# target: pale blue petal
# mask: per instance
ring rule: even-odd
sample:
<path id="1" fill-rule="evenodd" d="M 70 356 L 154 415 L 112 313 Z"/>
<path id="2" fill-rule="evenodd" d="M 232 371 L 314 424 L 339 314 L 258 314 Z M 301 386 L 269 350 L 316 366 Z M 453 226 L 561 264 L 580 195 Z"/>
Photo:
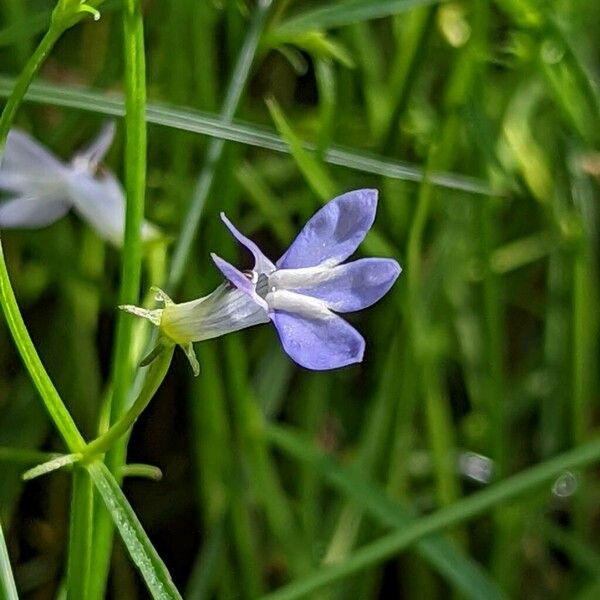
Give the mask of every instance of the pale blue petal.
<path id="1" fill-rule="evenodd" d="M 257 245 L 251 240 L 243 235 L 229 220 L 224 213 L 220 213 L 221 218 L 234 237 L 253 254 L 255 261 L 254 271 L 258 273 L 264 273 L 269 274 L 275 270 L 275 265 L 265 256 Z"/>
<path id="2" fill-rule="evenodd" d="M 70 186 L 70 195 L 72 199 L 74 210 L 104 239 L 119 247 L 123 244 L 125 222 L 125 202 L 123 189 L 117 179 L 109 171 L 100 178 L 94 178 L 83 172 L 77 173 L 73 172 L 69 180 Z M 157 237 L 158 231 L 146 222 L 143 222 L 141 234 L 143 241 Z"/>
<path id="3" fill-rule="evenodd" d="M 95 179 L 86 173 L 82 172 L 73 174 L 70 180 L 71 186 L 71 193 L 74 209 L 100 236 L 117 246 L 122 245 L 125 221 L 125 204 L 123 191 L 119 183 L 111 174 L 107 174 L 101 179 Z"/>
<path id="4" fill-rule="evenodd" d="M 49 171 L 63 171 L 65 167 L 62 162 L 33 138 L 19 129 L 13 128 L 9 133 L 3 155 L 1 165 L 1 170 L 6 172 Z"/>
<path id="5" fill-rule="evenodd" d="M 258 295 L 256 291 L 256 283 L 242 272 L 232 265 L 214 253 L 211 253 L 211 256 L 216 265 L 228 281 L 238 289 L 246 294 L 264 310 L 268 310 L 268 306 L 266 300 Z M 259 277 L 253 272 L 250 277 Z"/>
<path id="6" fill-rule="evenodd" d="M 34 197 L 30 198 L 22 197 L 18 197 L 6 201 L 0 204 L 0 229 L 22 228 L 27 229 L 35 229 L 47 226 L 62 218 L 70 209 L 70 203 L 63 198 L 56 198 L 50 197 L 42 198 Z"/>
<path id="7" fill-rule="evenodd" d="M 9 134 L 4 153 L 0 161 L 0 189 L 11 192 L 24 197 L 38 197 L 51 195 L 58 196 L 65 192 L 67 168 L 40 144 L 23 132 L 13 129 Z"/>
<path id="8" fill-rule="evenodd" d="M 287 269 L 309 267 L 325 264 L 329 266 L 337 265 L 351 255 L 362 241 L 373 223 L 377 205 L 377 189 L 362 189 L 346 193 L 330 201 L 309 220 L 283 256 L 276 263 L 278 268 Z"/>
<path id="9" fill-rule="evenodd" d="M 323 318 L 311 318 L 276 310 L 271 316 L 285 351 L 299 365 L 312 370 L 325 370 L 337 368 L 362 361 L 365 345 L 363 337 L 349 324 L 340 317 L 333 314 Z"/>
<path id="10" fill-rule="evenodd" d="M 86 147 L 74 156 L 71 163 L 74 168 L 84 170 L 90 174 L 95 174 L 98 166 L 102 161 L 113 142 L 116 129 L 115 121 L 107 121 L 104 125 L 99 133 L 93 141 Z"/>
<path id="11" fill-rule="evenodd" d="M 295 288 L 288 288 L 300 294 L 307 295 L 325 301 L 330 309 L 339 312 L 348 312 L 361 310 L 370 306 L 375 303 L 387 293 L 401 272 L 401 268 L 395 260 L 383 258 L 366 258 L 333 267 L 330 276 L 315 285 Z"/>

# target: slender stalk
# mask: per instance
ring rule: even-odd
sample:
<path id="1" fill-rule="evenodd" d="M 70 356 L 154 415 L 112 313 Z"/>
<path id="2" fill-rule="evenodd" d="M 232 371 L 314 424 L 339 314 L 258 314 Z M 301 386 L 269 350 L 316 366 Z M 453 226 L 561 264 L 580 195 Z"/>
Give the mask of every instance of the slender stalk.
<path id="1" fill-rule="evenodd" d="M 68 578 L 67 595 L 67 600 L 77 600 L 83 598 L 87 598 L 91 567 L 93 519 L 93 483 L 87 471 L 80 467 L 76 466 L 73 470 L 71 514 L 71 519 L 69 539 L 69 549 L 67 573 Z"/>
<path id="2" fill-rule="evenodd" d="M 0 161 L 3 154 L 7 137 L 14 120 L 19 107 L 23 100 L 31 82 L 57 41 L 65 30 L 53 21 L 19 76 L 0 116 Z"/>
<path id="3" fill-rule="evenodd" d="M 45 369 L 29 334 L 18 306 L 10 281 L 0 239 L 0 302 L 8 325 L 20 355 L 51 417 L 70 451 L 75 452 L 84 447 L 84 440 Z M 0 116 L 0 163 L 7 137 L 19 107 L 34 76 L 64 30 L 57 21 L 53 22 L 19 76 Z"/>
<path id="4" fill-rule="evenodd" d="M 125 185 L 126 189 L 126 224 L 121 269 L 121 285 L 119 295 L 119 304 L 138 304 L 142 258 L 142 246 L 140 232 L 143 219 L 146 171 L 146 151 L 147 147 L 145 113 L 146 92 L 143 24 L 139 0 L 126 0 L 123 13 L 126 99 Z M 125 314 L 119 314 L 112 370 L 113 391 L 110 422 L 114 423 L 121 418 L 127 407 L 128 394 L 133 378 L 135 356 L 131 352 L 134 321 Z M 107 457 L 107 463 L 112 467 L 122 464 L 126 446 L 120 444 Z"/>
<path id="5" fill-rule="evenodd" d="M 10 330 L 27 369 L 50 415 L 71 452 L 76 452 L 84 446 L 84 440 L 46 371 L 30 337 L 17 304 L 7 271 L 3 250 L 0 241 L 0 300 Z M 91 538 L 92 504 L 93 500 L 91 484 L 86 473 L 75 476 L 73 487 L 73 508 L 71 522 L 69 562 L 69 579 L 68 592 L 69 598 L 85 597 L 89 578 Z M 63 32 L 78 20 L 77 14 L 70 15 L 62 11 L 63 6 L 59 3 L 52 16 L 50 27 L 19 76 L 0 117 L 0 162 L 1 162 L 7 137 L 19 107 L 33 78 Z"/>
<path id="6" fill-rule="evenodd" d="M 125 62 L 125 125 L 126 129 L 125 160 L 126 217 L 121 269 L 121 285 L 119 295 L 119 304 L 137 304 L 141 278 L 142 246 L 140 234 L 144 211 L 147 142 L 145 117 L 146 103 L 146 84 L 143 24 L 140 0 L 126 0 L 123 7 L 124 56 Z M 118 319 L 112 366 L 112 380 L 113 392 L 108 409 L 111 424 L 117 423 L 126 411 L 129 393 L 133 383 L 135 362 L 132 350 L 134 320 L 122 313 Z M 108 571 L 114 529 L 108 513 L 104 508 L 100 508 L 95 522 L 94 569 L 88 594 L 91 599 L 103 597 Z M 120 482 L 126 454 L 126 439 L 116 441 L 106 456 L 106 464 Z"/>
<path id="7" fill-rule="evenodd" d="M 114 447 L 116 442 L 128 432 L 140 415 L 146 408 L 160 386 L 165 377 L 171 362 L 175 346 L 171 345 L 162 351 L 150 365 L 141 391 L 136 400 L 122 417 L 117 421 L 105 432 L 86 446 L 84 453 L 84 460 L 90 460 Z"/>
<path id="8" fill-rule="evenodd" d="M 600 438 L 524 471 L 488 488 L 408 524 L 404 528 L 387 535 L 357 551 L 344 562 L 321 569 L 310 576 L 298 580 L 264 597 L 263 600 L 292 600 L 303 597 L 323 587 L 353 575 L 360 571 L 389 559 L 419 540 L 435 532 L 454 526 L 472 519 L 494 507 L 511 501 L 523 494 L 551 481 L 566 471 L 581 468 L 600 461 Z"/>

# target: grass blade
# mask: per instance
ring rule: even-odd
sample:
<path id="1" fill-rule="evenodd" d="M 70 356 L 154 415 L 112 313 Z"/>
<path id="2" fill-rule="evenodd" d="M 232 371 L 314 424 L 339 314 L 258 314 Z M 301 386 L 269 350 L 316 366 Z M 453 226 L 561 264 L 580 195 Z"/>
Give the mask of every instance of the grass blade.
<path id="1" fill-rule="evenodd" d="M 265 597 L 265 600 L 290 600 L 303 597 L 322 587 L 351 576 L 369 567 L 382 563 L 417 541 L 431 534 L 474 518 L 484 512 L 515 499 L 520 495 L 554 479 L 566 471 L 580 468 L 600 460 L 600 438 L 528 469 L 501 482 L 426 516 L 412 522 L 402 529 L 381 538 L 357 551 L 343 562 L 323 568 L 309 576 L 298 580 Z"/>
<path id="2" fill-rule="evenodd" d="M 2 592 L 2 597 L 6 600 L 18 600 L 18 596 L 6 545 L 1 524 L 0 525 L 0 592 Z"/>
<path id="3" fill-rule="evenodd" d="M 160 600 L 180 599 L 181 597 L 174 585 L 167 569 L 157 553 L 133 510 L 114 477 L 103 463 L 95 462 L 87 466 L 88 471 L 114 522 L 133 561 L 139 569 L 153 598 Z"/>
<path id="4" fill-rule="evenodd" d="M 339 2 L 326 4 L 303 12 L 290 18 L 276 27 L 276 32 L 298 32 L 332 28 L 385 17 L 403 12 L 422 6 L 437 4 L 445 0 L 346 0 Z"/>
<path id="5" fill-rule="evenodd" d="M 148 122 L 283 153 L 291 153 L 287 143 L 270 129 L 238 121 L 225 121 L 217 115 L 158 103 L 147 104 L 146 118 Z M 124 103 L 122 95 L 80 88 L 75 86 L 56 85 L 45 82 L 39 82 L 31 85 L 25 99 L 31 102 L 81 110 L 112 116 L 124 116 Z M 389 178 L 415 182 L 422 182 L 425 174 L 422 168 L 413 164 L 338 145 L 333 145 L 324 153 L 323 160 L 327 163 Z M 499 193 L 486 182 L 472 177 L 453 173 L 435 172 L 428 175 L 428 181 L 437 186 L 482 195 L 493 195 Z M 13 79 L 0 76 L 0 97 L 7 95 L 14 83 Z M 317 149 L 312 143 L 304 142 L 304 148 L 313 152 Z"/>
<path id="6" fill-rule="evenodd" d="M 313 472 L 317 473 L 342 493 L 346 495 L 386 526 L 403 528 L 416 517 L 412 511 L 391 499 L 357 471 L 344 467 L 322 452 L 311 446 L 310 442 L 286 428 L 271 424 L 266 427 L 267 439 L 285 453 L 302 462 Z M 432 536 L 418 542 L 417 547 L 420 554 L 427 560 L 459 591 L 467 598 L 477 600 L 481 598 L 494 599 L 505 598 L 504 594 L 479 565 L 464 554 L 455 544 L 441 537 Z"/>

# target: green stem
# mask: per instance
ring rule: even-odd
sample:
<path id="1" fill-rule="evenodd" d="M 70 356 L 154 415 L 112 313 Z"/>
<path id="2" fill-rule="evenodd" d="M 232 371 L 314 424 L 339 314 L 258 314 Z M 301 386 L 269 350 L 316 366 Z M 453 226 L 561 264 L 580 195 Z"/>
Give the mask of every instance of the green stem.
<path id="1" fill-rule="evenodd" d="M 137 398 L 125 414 L 105 432 L 87 445 L 83 452 L 84 460 L 91 460 L 98 455 L 106 452 L 114 446 L 115 442 L 124 436 L 130 429 L 140 415 L 146 408 L 160 386 L 166 375 L 171 362 L 175 345 L 168 345 L 150 365 L 141 391 Z"/>
<path id="2" fill-rule="evenodd" d="M 64 31 L 64 29 L 53 22 L 43 37 L 33 54 L 27 62 L 24 68 L 20 74 L 0 116 L 0 161 L 3 154 L 7 136 L 14 121 L 17 112 L 22 102 L 32 80 L 45 60 L 55 44 Z"/>
<path id="3" fill-rule="evenodd" d="M 85 442 L 44 367 L 27 330 L 13 291 L 7 269 L 2 246 L 0 240 L 0 300 L 6 320 L 20 355 L 51 417 L 70 451 L 77 452 L 84 446 Z M 63 28 L 53 23 L 20 74 L 0 116 L 0 162 L 1 160 L 7 137 L 19 107 L 34 76 L 58 39 L 63 32 Z"/>
<path id="4" fill-rule="evenodd" d="M 89 474 L 82 468 L 76 466 L 73 470 L 71 515 L 70 526 L 67 577 L 68 577 L 67 600 L 76 600 L 88 597 L 88 589 L 91 569 L 93 514 L 93 485 Z"/>
<path id="5" fill-rule="evenodd" d="M 404 528 L 387 535 L 364 547 L 352 555 L 344 562 L 323 568 L 311 575 L 286 586 L 264 597 L 263 600 L 292 600 L 303 597 L 323 587 L 353 575 L 360 571 L 389 559 L 419 540 L 433 533 L 459 524 L 474 518 L 493 507 L 506 503 L 531 490 L 556 478 L 566 471 L 584 467 L 600 460 L 600 438 L 511 477 L 484 490 L 408 524 Z"/>
<path id="6" fill-rule="evenodd" d="M 125 124 L 126 130 L 125 156 L 126 220 L 121 270 L 120 304 L 134 304 L 138 302 L 141 276 L 142 248 L 140 232 L 143 219 L 146 171 L 146 151 L 147 145 L 145 115 L 146 93 L 143 25 L 139 0 L 126 0 L 123 14 L 125 70 L 126 112 Z M 132 340 L 134 321 L 122 312 L 118 319 L 115 349 L 112 370 L 113 393 L 111 411 L 111 423 L 119 420 L 125 411 L 135 366 L 135 358 L 132 354 Z M 107 458 L 109 466 L 121 466 L 125 452 L 125 445 L 118 445 Z"/>
<path id="7" fill-rule="evenodd" d="M 145 118 L 146 102 L 146 90 L 143 22 L 139 0 L 125 0 L 123 7 L 124 51 L 125 69 L 125 125 L 126 129 L 125 160 L 126 218 L 121 270 L 120 304 L 137 304 L 141 277 L 142 247 L 140 233 L 144 212 L 147 143 Z M 118 422 L 125 412 L 134 376 L 135 358 L 132 354 L 134 320 L 122 313 L 118 319 L 111 378 L 113 393 L 107 407 L 111 425 Z M 109 566 L 114 528 L 107 511 L 100 507 L 95 521 L 94 566 L 89 591 L 89 599 L 103 597 Z M 126 439 L 114 443 L 106 457 L 106 463 L 119 481 L 122 476 L 122 469 L 126 454 Z"/>

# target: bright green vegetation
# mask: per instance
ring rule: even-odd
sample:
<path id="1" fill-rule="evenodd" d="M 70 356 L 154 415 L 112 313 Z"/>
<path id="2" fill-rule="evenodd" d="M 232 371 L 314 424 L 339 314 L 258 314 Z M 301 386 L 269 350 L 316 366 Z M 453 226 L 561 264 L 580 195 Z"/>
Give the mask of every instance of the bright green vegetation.
<path id="1" fill-rule="evenodd" d="M 0 9 L 0 95 L 10 99 L 0 119 L 0 147 L 13 120 L 66 160 L 93 137 L 108 115 L 117 119 L 117 138 L 105 161 L 124 184 L 128 200 L 124 251 L 106 245 L 74 215 L 40 231 L 2 231 L 0 257 L 0 524 L 0 598 L 22 597 L 115 598 L 355 598 L 595 598 L 600 597 L 599 482 L 594 472 L 600 462 L 598 371 L 598 183 L 600 179 L 599 4 L 591 0 L 499 0 L 177 1 L 105 0 L 76 15 L 79 2 L 62 0 L 53 20 L 51 0 L 3 0 Z M 149 286 L 160 285 L 178 302 L 206 295 L 222 281 L 208 254 L 212 251 L 245 268 L 251 259 L 232 242 L 217 214 L 223 210 L 272 257 L 280 256 L 306 218 L 335 194 L 364 186 L 380 190 L 377 222 L 361 249 L 367 255 L 394 256 L 405 269 L 391 293 L 375 307 L 349 317 L 368 341 L 363 364 L 326 374 L 299 369 L 283 354 L 272 326 L 262 326 L 196 345 L 202 373 L 195 379 L 179 349 L 155 397 L 137 421 L 127 407 L 145 407 L 167 368 L 170 352 L 148 369 L 136 366 L 152 345 L 150 326 L 116 310 L 118 304 L 152 303 Z M 169 241 L 144 247 L 136 232 L 143 216 L 161 227 Z M 114 429 L 86 453 L 86 445 L 116 423 Z M 134 420 L 133 434 L 116 437 Z"/>

